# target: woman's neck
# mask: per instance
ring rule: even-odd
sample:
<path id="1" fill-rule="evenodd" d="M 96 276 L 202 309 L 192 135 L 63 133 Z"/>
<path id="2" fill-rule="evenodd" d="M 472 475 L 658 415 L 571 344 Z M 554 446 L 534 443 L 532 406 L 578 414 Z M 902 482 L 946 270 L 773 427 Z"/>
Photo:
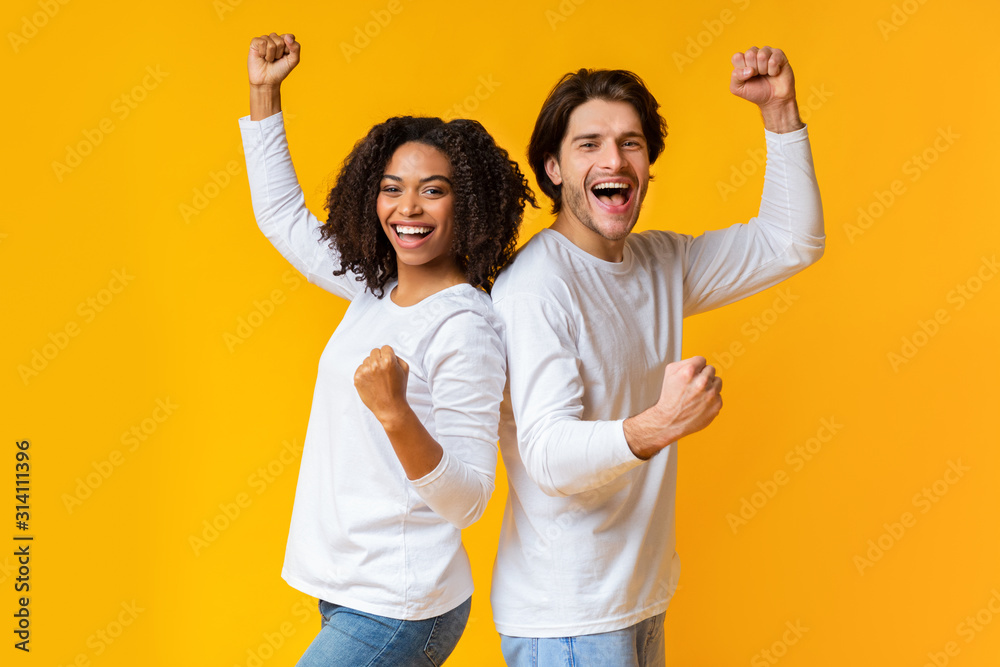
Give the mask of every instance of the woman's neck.
<path id="1" fill-rule="evenodd" d="M 397 262 L 398 283 L 389 296 L 396 305 L 403 307 L 411 306 L 436 293 L 452 286 L 469 282 L 463 272 L 453 260 L 446 263 L 431 263 L 418 266 L 413 266 Z"/>

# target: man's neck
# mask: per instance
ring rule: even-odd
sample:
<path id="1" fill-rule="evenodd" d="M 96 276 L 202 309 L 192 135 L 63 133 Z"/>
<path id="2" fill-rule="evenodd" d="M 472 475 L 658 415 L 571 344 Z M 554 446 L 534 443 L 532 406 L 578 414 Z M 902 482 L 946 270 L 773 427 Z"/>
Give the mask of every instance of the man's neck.
<path id="1" fill-rule="evenodd" d="M 618 263 L 623 260 L 623 250 L 625 243 L 625 238 L 618 240 L 612 240 L 605 238 L 579 221 L 565 211 L 561 211 L 550 228 L 566 237 L 569 241 L 585 252 L 597 258 L 607 262 Z"/>

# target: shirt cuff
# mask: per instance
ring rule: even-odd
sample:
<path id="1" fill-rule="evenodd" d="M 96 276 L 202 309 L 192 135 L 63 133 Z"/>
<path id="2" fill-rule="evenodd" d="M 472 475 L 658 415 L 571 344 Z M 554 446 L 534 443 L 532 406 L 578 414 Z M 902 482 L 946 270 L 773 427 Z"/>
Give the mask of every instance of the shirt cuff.
<path id="1" fill-rule="evenodd" d="M 267 128 L 283 123 L 283 111 L 278 112 L 259 121 L 255 121 L 251 120 L 251 116 L 247 115 L 238 119 L 239 127 L 246 129 L 254 127 Z"/>
<path id="2" fill-rule="evenodd" d="M 613 444 L 613 451 L 617 465 L 625 465 L 626 470 L 644 463 L 646 460 L 638 458 L 632 450 L 627 441 L 624 431 L 624 420 L 616 420 L 617 428 L 615 431 L 615 440 Z"/>
<path id="3" fill-rule="evenodd" d="M 441 459 L 438 464 L 433 470 L 422 477 L 415 480 L 409 480 L 412 485 L 417 488 L 427 487 L 443 476 L 451 464 L 451 457 L 446 449 L 444 450 Z"/>
<path id="4" fill-rule="evenodd" d="M 808 139 L 808 126 L 804 125 L 803 127 L 793 131 L 784 133 L 778 133 L 765 129 L 765 139 L 768 147 L 780 147 L 784 145 L 801 142 Z"/>

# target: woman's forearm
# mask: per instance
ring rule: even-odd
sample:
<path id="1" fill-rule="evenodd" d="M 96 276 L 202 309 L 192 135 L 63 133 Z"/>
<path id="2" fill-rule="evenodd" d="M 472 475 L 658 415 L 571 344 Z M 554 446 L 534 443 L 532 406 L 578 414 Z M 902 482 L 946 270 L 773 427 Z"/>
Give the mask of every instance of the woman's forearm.
<path id="1" fill-rule="evenodd" d="M 273 115 L 281 111 L 280 85 L 250 85 L 250 116 L 252 121 L 258 121 Z"/>
<path id="2" fill-rule="evenodd" d="M 443 455 L 443 450 L 439 443 L 432 437 L 413 411 L 407 405 L 405 409 L 401 410 L 391 418 L 382 418 L 381 423 L 408 479 L 413 480 L 420 479 L 434 470 L 440 462 Z"/>

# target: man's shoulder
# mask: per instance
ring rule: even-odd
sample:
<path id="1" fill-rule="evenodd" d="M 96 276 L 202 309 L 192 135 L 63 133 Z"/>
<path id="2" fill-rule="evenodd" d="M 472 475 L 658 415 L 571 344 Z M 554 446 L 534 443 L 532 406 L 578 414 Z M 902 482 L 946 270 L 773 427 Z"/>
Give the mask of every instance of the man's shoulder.
<path id="1" fill-rule="evenodd" d="M 511 261 L 499 274 L 491 292 L 494 303 L 510 294 L 535 294 L 541 296 L 551 291 L 553 284 L 559 284 L 561 275 L 566 271 L 566 259 L 560 245 L 551 230 L 543 229 L 535 235 L 519 249 Z"/>
<path id="2" fill-rule="evenodd" d="M 594 260 L 586 257 L 581 258 L 582 253 L 552 229 L 543 229 L 528 241 L 518 252 L 512 261 L 499 275 L 492 290 L 494 304 L 512 295 L 532 295 L 561 304 L 576 284 L 603 280 L 604 269 L 593 269 Z M 636 279 L 647 279 L 651 275 L 658 275 L 674 260 L 684 255 L 692 239 L 689 235 L 663 230 L 646 230 L 629 234 L 626 240 L 630 268 L 622 272 L 615 272 L 618 276 L 634 274 Z"/>
<path id="3" fill-rule="evenodd" d="M 693 238 L 689 235 L 666 230 L 651 229 L 631 233 L 627 238 L 626 243 L 633 253 L 642 253 L 643 256 L 650 255 L 675 254 L 682 251 Z"/>

